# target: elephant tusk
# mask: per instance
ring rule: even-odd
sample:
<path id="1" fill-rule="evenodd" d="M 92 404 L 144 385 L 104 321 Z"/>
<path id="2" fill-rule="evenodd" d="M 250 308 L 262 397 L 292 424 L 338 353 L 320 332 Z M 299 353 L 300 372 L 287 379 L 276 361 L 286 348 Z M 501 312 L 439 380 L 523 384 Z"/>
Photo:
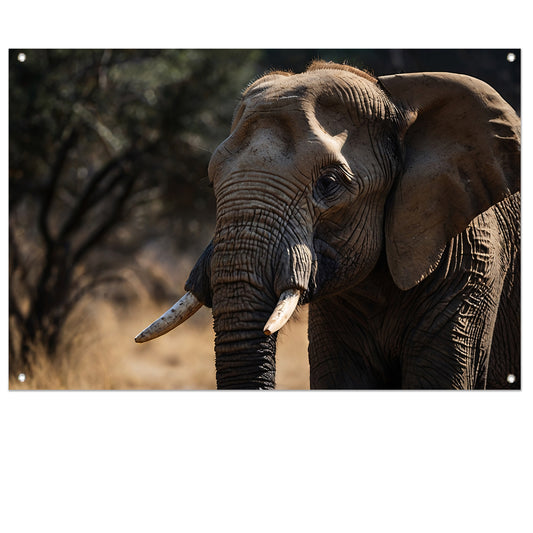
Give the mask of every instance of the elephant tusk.
<path id="1" fill-rule="evenodd" d="M 135 337 L 135 342 L 142 343 L 156 338 L 165 334 L 187 320 L 199 310 L 203 305 L 191 292 L 187 292 L 185 295 L 160 317 L 144 330 Z"/>
<path id="2" fill-rule="evenodd" d="M 296 289 L 290 289 L 285 291 L 281 294 L 277 304 L 272 314 L 266 324 L 263 330 L 266 335 L 271 335 L 283 327 L 288 321 L 292 315 L 300 299 L 300 290 Z"/>

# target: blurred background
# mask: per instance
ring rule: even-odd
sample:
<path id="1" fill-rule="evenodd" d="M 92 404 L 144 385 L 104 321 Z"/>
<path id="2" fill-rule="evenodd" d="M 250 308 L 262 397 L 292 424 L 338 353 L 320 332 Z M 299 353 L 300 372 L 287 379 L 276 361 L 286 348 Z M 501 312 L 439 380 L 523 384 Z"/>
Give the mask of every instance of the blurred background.
<path id="1" fill-rule="evenodd" d="M 211 153 L 227 134 L 233 111 L 243 87 L 269 69 L 301 71 L 315 58 L 347 63 L 377 75 L 422 71 L 447 71 L 472 75 L 492 85 L 520 114 L 520 50 L 429 49 L 315 50 L 311 49 L 233 50 L 74 50 L 11 50 L 9 56 L 9 385 L 11 389 L 209 389 L 216 388 L 211 310 L 204 308 L 185 325 L 153 342 L 137 346 L 132 338 L 183 295 L 183 285 L 199 254 L 210 240 L 214 226 L 215 202 L 206 176 Z M 277 380 L 278 389 L 307 389 L 308 385 L 306 317 L 305 308 L 280 334 Z"/>

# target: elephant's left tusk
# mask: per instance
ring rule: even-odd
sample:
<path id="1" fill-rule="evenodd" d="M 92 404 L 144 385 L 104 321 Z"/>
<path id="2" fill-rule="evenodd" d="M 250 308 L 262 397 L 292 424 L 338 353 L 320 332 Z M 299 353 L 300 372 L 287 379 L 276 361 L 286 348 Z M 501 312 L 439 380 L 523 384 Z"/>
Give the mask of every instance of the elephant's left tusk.
<path id="1" fill-rule="evenodd" d="M 267 322 L 263 330 L 266 335 L 271 335 L 283 327 L 291 317 L 297 305 L 300 298 L 300 291 L 297 289 L 290 289 L 283 292 L 280 297 L 274 311 Z"/>
<path id="2" fill-rule="evenodd" d="M 142 343 L 153 339 L 165 334 L 185 321 L 198 311 L 203 305 L 191 292 L 187 292 L 180 300 L 160 317 L 144 330 L 135 337 L 135 342 Z"/>

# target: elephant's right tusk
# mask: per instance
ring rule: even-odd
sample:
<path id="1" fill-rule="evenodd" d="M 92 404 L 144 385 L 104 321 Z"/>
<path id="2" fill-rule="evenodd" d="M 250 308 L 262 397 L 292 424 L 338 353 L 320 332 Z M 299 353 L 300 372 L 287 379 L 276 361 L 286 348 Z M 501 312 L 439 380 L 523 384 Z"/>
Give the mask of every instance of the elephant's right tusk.
<path id="1" fill-rule="evenodd" d="M 283 327 L 288 321 L 292 315 L 300 299 L 300 290 L 296 289 L 290 289 L 283 292 L 280 297 L 274 311 L 267 322 L 263 330 L 266 335 L 271 335 Z"/>
<path id="2" fill-rule="evenodd" d="M 187 292 L 180 300 L 160 317 L 144 330 L 135 337 L 135 342 L 142 343 L 156 338 L 165 334 L 185 321 L 197 312 L 203 305 L 191 292 Z"/>

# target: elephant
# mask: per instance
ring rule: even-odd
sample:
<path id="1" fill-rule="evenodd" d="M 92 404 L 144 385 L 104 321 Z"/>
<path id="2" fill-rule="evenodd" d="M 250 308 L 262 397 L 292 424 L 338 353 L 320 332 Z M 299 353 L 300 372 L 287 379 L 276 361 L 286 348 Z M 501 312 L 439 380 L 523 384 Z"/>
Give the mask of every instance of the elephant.
<path id="1" fill-rule="evenodd" d="M 269 71 L 243 90 L 228 136 L 213 153 L 207 170 L 217 205 L 214 236 L 192 270 L 185 285 L 186 295 L 136 338 L 137 343 L 150 340 L 179 325 L 203 305 L 213 308 L 216 376 L 218 389 L 275 389 L 275 359 L 277 334 L 298 306 L 308 305 L 310 389 L 520 389 L 520 120 L 510 105 L 487 83 L 466 75 L 442 72 L 404 73 L 377 77 L 350 65 L 315 60 L 302 72 Z"/>

